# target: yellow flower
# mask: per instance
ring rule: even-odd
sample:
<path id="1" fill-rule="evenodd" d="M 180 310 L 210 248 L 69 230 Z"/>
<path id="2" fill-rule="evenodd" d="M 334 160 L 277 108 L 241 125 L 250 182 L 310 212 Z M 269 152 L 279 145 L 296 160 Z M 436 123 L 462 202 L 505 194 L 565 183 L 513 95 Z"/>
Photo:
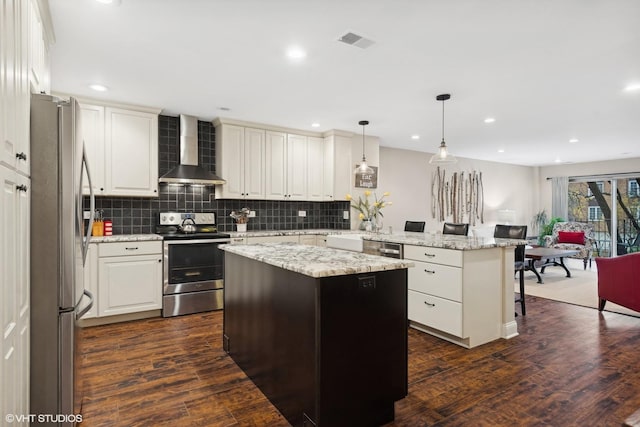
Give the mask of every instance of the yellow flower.
<path id="1" fill-rule="evenodd" d="M 374 206 L 376 207 L 380 207 L 380 202 L 374 202 Z"/>
<path id="2" fill-rule="evenodd" d="M 352 198 L 351 194 L 346 194 L 345 198 L 347 199 L 345 200 L 351 200 Z"/>
<path id="3" fill-rule="evenodd" d="M 367 190 L 364 192 L 365 197 L 369 197 L 371 195 L 371 191 Z"/>
<path id="4" fill-rule="evenodd" d="M 365 216 L 363 215 L 365 214 L 361 213 L 359 215 L 359 219 L 362 220 L 363 220 Z"/>
<path id="5" fill-rule="evenodd" d="M 383 195 L 385 197 L 387 197 L 391 194 L 388 192 L 384 192 Z"/>

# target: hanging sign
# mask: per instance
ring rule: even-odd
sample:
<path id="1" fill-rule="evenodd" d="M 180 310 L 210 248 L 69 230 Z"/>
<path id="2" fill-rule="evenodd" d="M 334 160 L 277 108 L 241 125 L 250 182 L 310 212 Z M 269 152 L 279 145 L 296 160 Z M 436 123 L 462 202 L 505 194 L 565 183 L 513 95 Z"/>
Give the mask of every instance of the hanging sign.
<path id="1" fill-rule="evenodd" d="M 370 173 L 363 173 L 357 172 L 355 175 L 355 187 L 360 188 L 370 188 L 374 189 L 377 188 L 377 177 L 378 167 L 370 166 L 374 173 L 368 174 Z M 356 165 L 357 168 L 360 165 Z"/>

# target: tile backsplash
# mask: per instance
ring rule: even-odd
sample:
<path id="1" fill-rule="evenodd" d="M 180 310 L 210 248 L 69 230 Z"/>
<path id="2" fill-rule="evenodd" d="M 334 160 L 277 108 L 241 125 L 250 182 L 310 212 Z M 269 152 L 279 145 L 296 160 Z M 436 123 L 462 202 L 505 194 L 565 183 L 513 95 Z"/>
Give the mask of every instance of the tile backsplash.
<path id="1" fill-rule="evenodd" d="M 250 219 L 247 225 L 248 231 L 263 230 L 289 230 L 327 228 L 334 229 L 350 229 L 350 221 L 343 219 L 343 211 L 350 210 L 349 202 L 309 202 L 258 200 L 243 201 L 226 199 L 216 200 L 213 187 L 179 186 L 159 184 L 159 198 L 111 197 L 96 197 L 96 209 L 103 210 L 105 218 L 113 220 L 113 234 L 126 234 L 153 233 L 158 222 L 158 214 L 165 211 L 186 212 L 214 212 L 219 231 L 235 231 L 234 221 L 229 215 L 232 210 L 238 210 L 245 206 L 256 212 L 256 217 Z M 159 177 L 179 163 L 179 118 L 159 115 L 159 151 L 158 156 Z M 215 128 L 210 122 L 198 121 L 198 134 L 200 164 L 215 173 Z M 306 217 L 298 217 L 298 211 L 306 211 Z M 89 207 L 88 198 L 85 198 L 85 210 Z"/>

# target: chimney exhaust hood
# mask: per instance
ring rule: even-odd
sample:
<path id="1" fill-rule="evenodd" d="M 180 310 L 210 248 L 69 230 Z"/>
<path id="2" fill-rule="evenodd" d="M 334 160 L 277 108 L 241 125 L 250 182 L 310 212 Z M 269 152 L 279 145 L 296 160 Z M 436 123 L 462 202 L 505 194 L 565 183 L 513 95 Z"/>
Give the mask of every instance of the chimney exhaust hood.
<path id="1" fill-rule="evenodd" d="M 188 184 L 207 185 L 225 184 L 227 182 L 198 164 L 198 123 L 196 117 L 184 115 L 180 115 L 180 164 L 159 178 L 160 183 Z"/>

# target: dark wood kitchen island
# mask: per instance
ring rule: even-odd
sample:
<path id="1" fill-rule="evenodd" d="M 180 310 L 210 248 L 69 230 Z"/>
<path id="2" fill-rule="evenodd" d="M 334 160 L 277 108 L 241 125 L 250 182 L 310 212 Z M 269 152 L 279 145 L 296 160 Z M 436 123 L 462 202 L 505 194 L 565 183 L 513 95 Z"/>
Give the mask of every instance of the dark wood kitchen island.
<path id="1" fill-rule="evenodd" d="M 224 346 L 225 350 L 293 426 L 376 426 L 394 420 L 394 402 L 407 396 L 407 268 L 413 265 L 406 261 L 326 248 L 286 243 L 248 245 L 225 245 Z"/>

